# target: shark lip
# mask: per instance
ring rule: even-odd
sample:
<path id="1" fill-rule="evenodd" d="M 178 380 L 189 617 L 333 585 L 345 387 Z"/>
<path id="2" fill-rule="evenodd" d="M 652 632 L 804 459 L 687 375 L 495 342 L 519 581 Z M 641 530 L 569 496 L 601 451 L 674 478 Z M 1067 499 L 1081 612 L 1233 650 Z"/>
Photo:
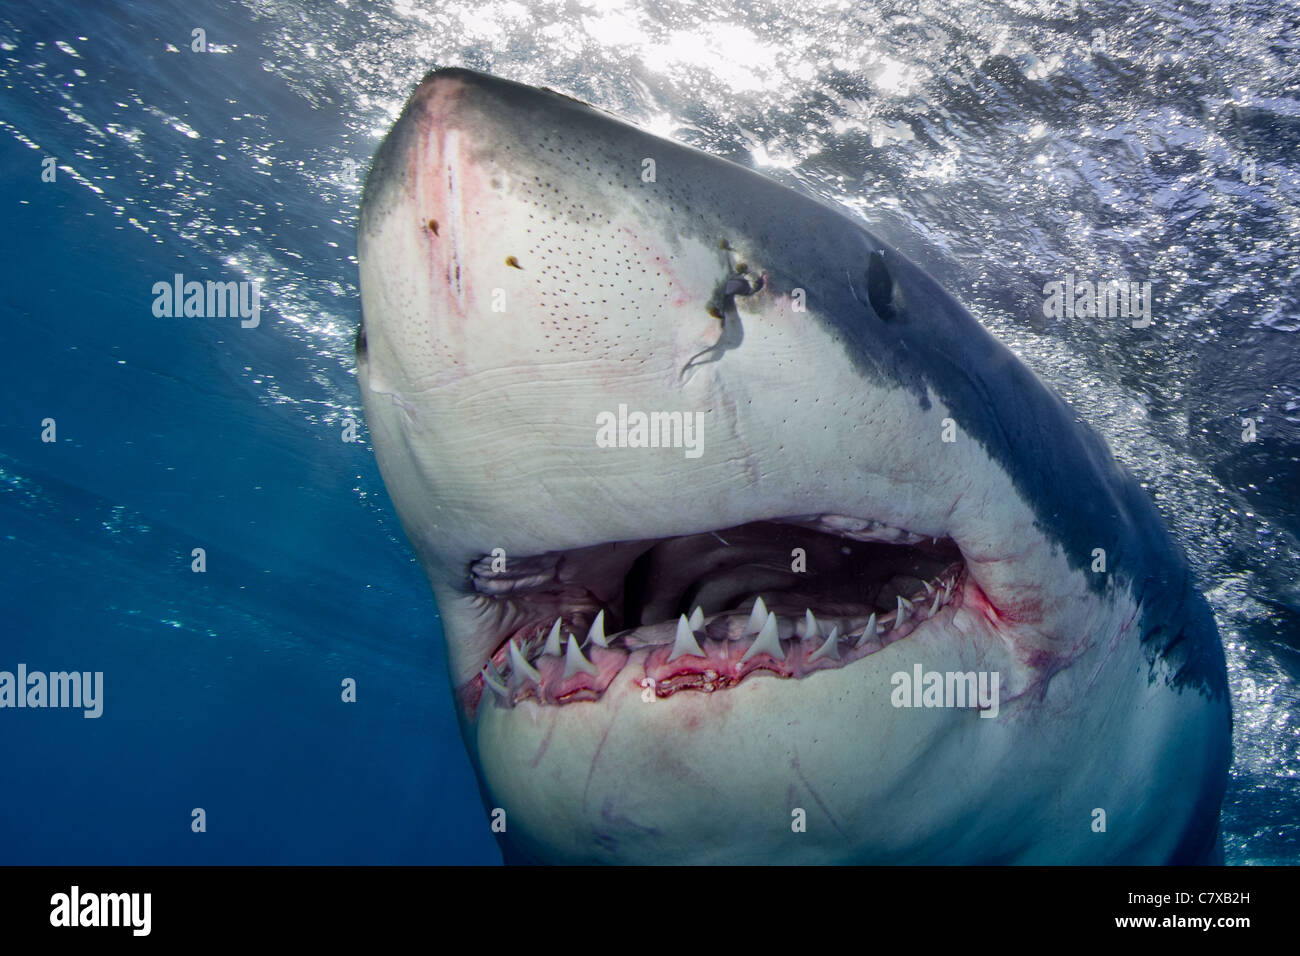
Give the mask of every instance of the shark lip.
<path id="1" fill-rule="evenodd" d="M 613 681 L 627 671 L 644 690 L 663 698 L 685 690 L 710 693 L 734 687 L 750 676 L 763 674 L 790 679 L 849 665 L 915 633 L 946 612 L 961 608 L 968 578 L 960 550 L 950 538 L 922 536 L 870 520 L 836 515 L 809 515 L 752 522 L 732 528 L 633 542 L 618 542 L 497 563 L 490 554 L 473 563 L 469 573 L 481 620 L 495 622 L 492 649 L 478 674 L 461 691 L 465 703 L 472 708 L 487 695 L 508 707 L 525 700 L 556 706 L 600 700 Z"/>

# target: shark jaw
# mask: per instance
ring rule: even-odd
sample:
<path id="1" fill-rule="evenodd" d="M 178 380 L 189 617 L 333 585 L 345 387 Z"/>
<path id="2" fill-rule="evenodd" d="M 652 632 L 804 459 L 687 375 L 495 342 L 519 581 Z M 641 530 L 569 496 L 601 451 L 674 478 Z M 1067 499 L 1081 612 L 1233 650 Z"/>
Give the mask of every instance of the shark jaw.
<path id="1" fill-rule="evenodd" d="M 1230 739 L 1222 658 L 1213 621 L 1151 505 L 1098 439 L 926 275 L 838 212 L 724 161 L 654 138 L 570 98 L 452 69 L 426 78 L 380 149 L 367 182 L 358 237 L 364 324 L 358 335 L 358 375 L 380 472 L 438 602 L 463 737 L 508 860 L 588 862 L 1197 862 L 1213 854 Z M 996 675 L 1002 699 L 994 720 L 972 705 L 904 710 L 891 701 L 891 677 L 915 673 Z M 597 427 L 623 408 L 700 416 L 699 452 L 600 441 Z M 1099 808 L 1123 823 L 1098 832 L 1089 826 Z"/>
<path id="2" fill-rule="evenodd" d="M 613 680 L 626 672 L 635 685 L 663 699 L 682 691 L 712 693 L 733 688 L 752 675 L 767 675 L 790 679 L 848 665 L 906 637 L 948 609 L 959 610 L 968 584 L 959 551 L 951 540 L 928 539 L 867 520 L 828 515 L 765 522 L 648 542 L 626 542 L 526 558 L 514 564 L 484 556 L 471 571 L 481 617 L 506 624 L 500 642 L 475 679 L 460 690 L 465 707 L 475 709 L 488 691 L 505 707 L 528 699 L 547 706 L 599 701 Z"/>

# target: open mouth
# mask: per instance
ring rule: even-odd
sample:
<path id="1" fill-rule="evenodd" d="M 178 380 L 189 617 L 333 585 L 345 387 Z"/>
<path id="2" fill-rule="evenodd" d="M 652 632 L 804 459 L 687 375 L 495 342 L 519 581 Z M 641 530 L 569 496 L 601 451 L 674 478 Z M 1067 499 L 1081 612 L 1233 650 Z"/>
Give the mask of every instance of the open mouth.
<path id="1" fill-rule="evenodd" d="M 818 515 L 761 521 L 699 534 L 613 543 L 501 562 L 488 555 L 473 564 L 470 575 L 483 619 L 493 621 L 499 637 L 481 671 L 466 689 L 474 699 L 489 693 L 507 707 L 528 699 L 547 706 L 599 700 L 616 677 L 636 661 L 636 683 L 662 698 L 686 690 L 709 693 L 727 689 L 758 673 L 796 680 L 820 670 L 844 667 L 916 632 L 949 608 L 959 608 L 967 575 L 959 548 L 951 539 L 926 537 L 868 520 L 835 515 Z"/>

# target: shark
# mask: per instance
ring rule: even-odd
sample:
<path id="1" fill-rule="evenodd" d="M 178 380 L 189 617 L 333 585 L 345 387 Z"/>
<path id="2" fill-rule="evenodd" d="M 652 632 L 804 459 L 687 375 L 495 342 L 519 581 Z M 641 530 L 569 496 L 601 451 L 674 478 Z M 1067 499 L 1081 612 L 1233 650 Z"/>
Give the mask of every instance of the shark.
<path id="1" fill-rule="evenodd" d="M 375 154 L 363 191 L 357 232 L 362 318 L 356 341 L 357 373 L 369 435 L 385 487 L 437 601 L 456 716 L 491 826 L 507 863 L 1188 864 L 1222 860 L 1219 818 L 1230 758 L 1231 718 L 1223 649 L 1212 613 L 1151 499 L 1092 429 L 928 274 L 842 209 L 742 166 L 647 131 L 564 94 L 465 69 L 439 68 L 421 80 Z"/>

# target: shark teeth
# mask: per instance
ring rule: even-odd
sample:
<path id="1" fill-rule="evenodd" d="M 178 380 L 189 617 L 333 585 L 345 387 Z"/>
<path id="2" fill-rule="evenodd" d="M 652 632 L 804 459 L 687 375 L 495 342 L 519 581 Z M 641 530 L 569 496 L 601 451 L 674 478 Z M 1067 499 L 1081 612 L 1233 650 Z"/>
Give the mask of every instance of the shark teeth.
<path id="1" fill-rule="evenodd" d="M 604 611 L 602 608 L 598 613 L 592 622 L 587 635 L 588 646 L 593 644 L 603 648 L 608 648 L 609 645 L 604 630 Z"/>
<path id="2" fill-rule="evenodd" d="M 785 655 L 780 643 L 777 620 L 774 613 L 769 612 L 755 640 L 741 660 L 743 664 L 760 653 L 766 653 L 776 659 L 785 660 Z"/>
<path id="3" fill-rule="evenodd" d="M 900 628 L 907 618 L 907 614 L 914 606 L 912 602 L 899 595 L 897 597 L 897 610 L 892 630 Z"/>
<path id="4" fill-rule="evenodd" d="M 563 678 L 567 679 L 580 672 L 586 673 L 593 677 L 597 675 L 597 669 L 582 653 L 574 636 L 570 634 L 567 641 Z"/>
<path id="5" fill-rule="evenodd" d="M 809 640 L 821 636 L 816 619 L 811 609 L 806 609 L 805 613 L 804 628 L 804 639 Z"/>
<path id="6" fill-rule="evenodd" d="M 808 658 L 810 662 L 816 661 L 825 657 L 836 660 L 840 660 L 840 655 L 838 646 L 839 638 L 839 628 L 836 624 L 832 629 L 826 640 L 819 649 Z"/>
<path id="7" fill-rule="evenodd" d="M 746 618 L 743 609 L 720 611 L 708 619 L 701 605 L 677 617 L 672 645 L 665 643 L 667 622 L 650 622 L 643 634 L 637 627 L 606 636 L 604 609 L 597 609 L 583 642 L 571 632 L 574 617 L 584 618 L 592 609 L 572 607 L 547 626 L 544 618 L 521 627 L 480 670 L 483 699 L 500 698 L 507 706 L 529 697 L 547 705 L 597 699 L 604 694 L 617 662 L 592 654 L 593 647 L 624 659 L 642 649 L 663 648 L 647 665 L 669 688 L 665 696 L 673 694 L 672 681 L 680 688 L 709 692 L 730 687 L 755 670 L 772 670 L 784 676 L 801 677 L 812 671 L 845 666 L 900 639 L 936 616 L 962 588 L 962 572 L 952 566 L 931 580 L 921 580 L 909 598 L 895 592 L 895 610 L 872 609 L 860 631 L 861 614 L 872 607 L 824 609 L 821 622 L 811 607 L 806 607 L 801 619 L 787 603 L 789 595 L 779 595 L 775 612 L 757 595 Z M 742 657 L 733 656 L 745 647 Z"/>
<path id="8" fill-rule="evenodd" d="M 540 685 L 541 677 L 539 673 L 526 659 L 524 655 L 520 650 L 515 640 L 511 639 L 509 646 L 509 652 L 512 676 L 516 681 L 527 679 Z"/>
<path id="9" fill-rule="evenodd" d="M 559 657 L 561 655 L 562 649 L 561 645 L 560 634 L 562 623 L 562 619 L 557 617 L 548 634 L 542 654 Z"/>
<path id="10" fill-rule="evenodd" d="M 507 688 L 497 672 L 490 662 L 484 666 L 481 674 L 484 684 L 489 688 L 498 696 L 504 699 L 508 699 L 509 695 Z"/>
<path id="11" fill-rule="evenodd" d="M 685 615 L 681 615 L 678 620 L 675 639 L 672 651 L 668 659 L 669 663 L 683 656 L 706 657 L 695 638 L 690 624 Z"/>
<path id="12" fill-rule="evenodd" d="M 873 639 L 877 636 L 877 614 L 873 611 L 861 636 L 855 644 L 855 649 L 860 649 L 869 641 Z"/>

